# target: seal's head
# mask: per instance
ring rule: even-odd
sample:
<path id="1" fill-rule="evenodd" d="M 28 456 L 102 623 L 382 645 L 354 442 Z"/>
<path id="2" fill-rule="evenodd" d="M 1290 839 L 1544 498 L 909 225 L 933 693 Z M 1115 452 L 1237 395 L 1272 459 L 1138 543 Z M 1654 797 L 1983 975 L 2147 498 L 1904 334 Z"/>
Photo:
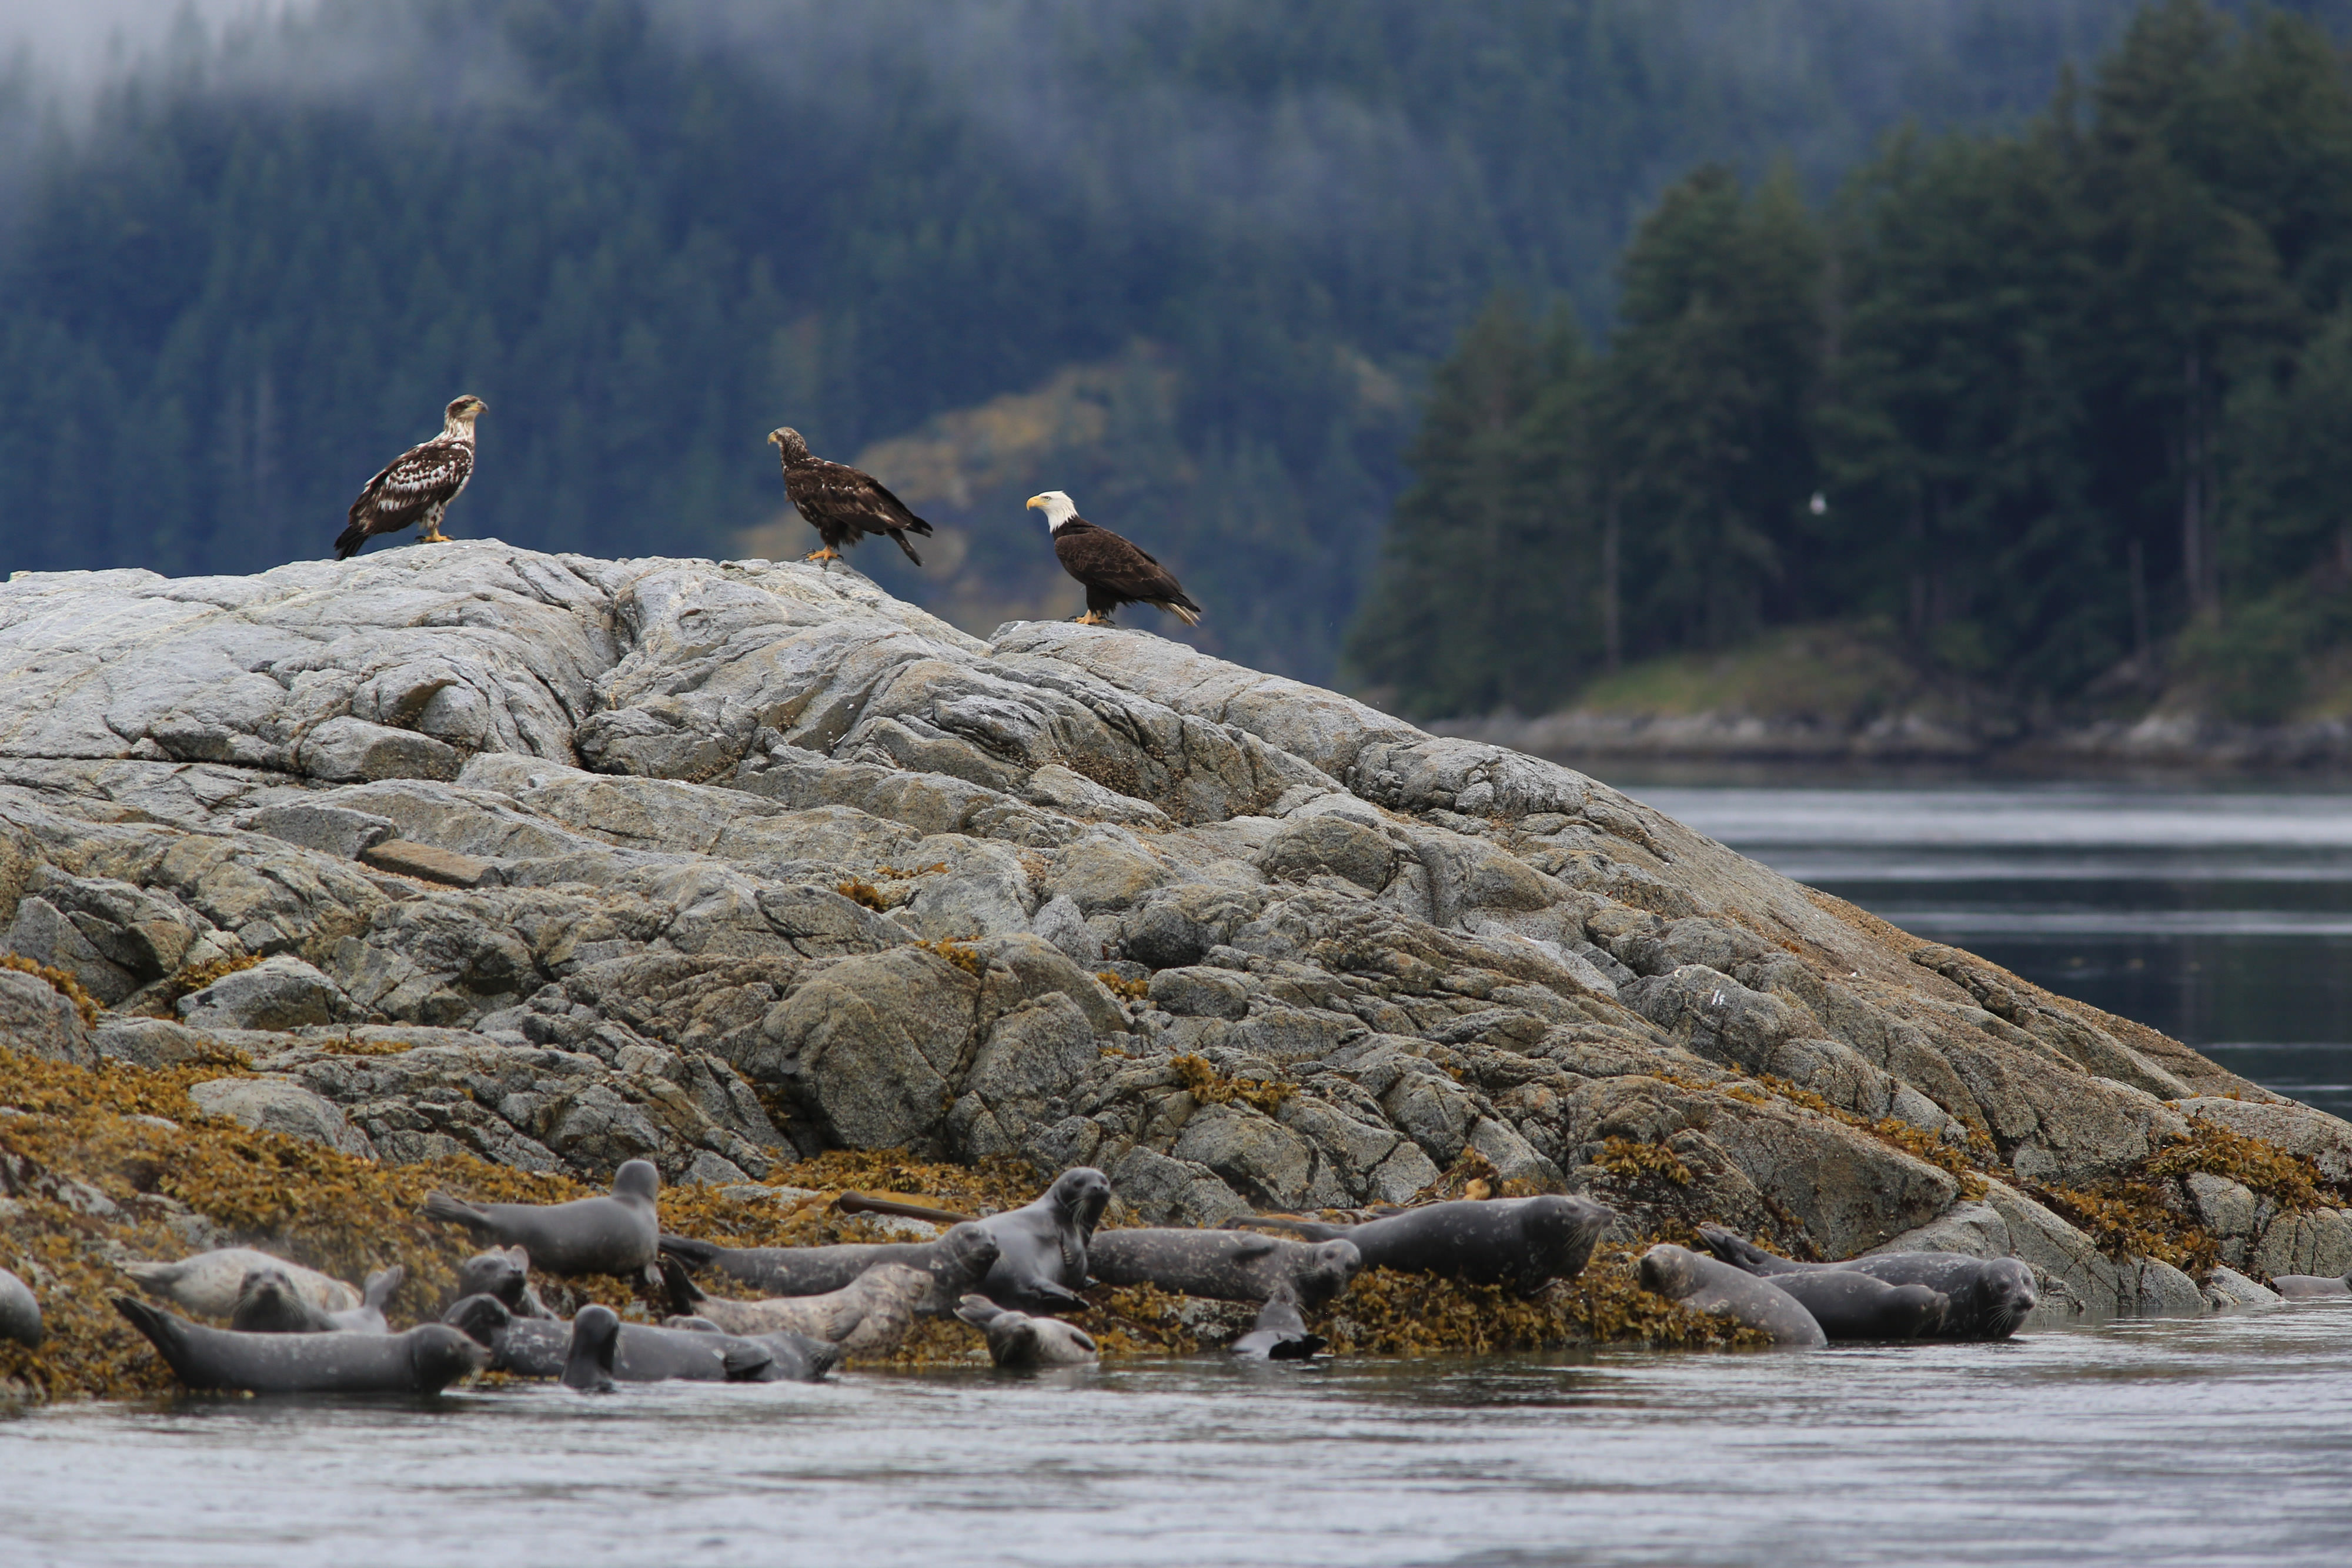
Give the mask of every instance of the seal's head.
<path id="1" fill-rule="evenodd" d="M 1090 1238 L 1111 1197 L 1111 1186 L 1105 1173 L 1093 1167 L 1074 1167 L 1061 1174 L 1048 1189 L 1047 1197 L 1076 1225 L 1081 1233 Z"/>
<path id="2" fill-rule="evenodd" d="M 614 1175 L 611 1196 L 625 1200 L 641 1200 L 650 1206 L 656 1201 L 661 1181 L 657 1169 L 651 1162 L 641 1159 L 632 1159 L 622 1164 Z"/>
<path id="3" fill-rule="evenodd" d="M 490 1249 L 467 1260 L 458 1270 L 457 1289 L 459 1299 L 483 1293 L 494 1297 L 509 1308 L 520 1308 L 528 1282 L 529 1256 L 526 1249 L 519 1245 L 509 1248 Z"/>
<path id="4" fill-rule="evenodd" d="M 1297 1282 L 1299 1298 L 1304 1304 L 1315 1305 L 1328 1301 L 1343 1292 L 1362 1266 L 1362 1255 L 1353 1241 L 1336 1239 L 1314 1245 L 1311 1255 L 1298 1273 Z"/>
<path id="5" fill-rule="evenodd" d="M 2000 1338 L 2010 1336 L 2038 1304 L 2038 1292 L 2031 1267 L 2017 1258 L 1990 1260 L 1980 1273 L 1978 1303 L 1982 1333 L 1989 1337 Z"/>
<path id="6" fill-rule="evenodd" d="M 943 1273 L 974 1285 L 994 1266 L 1001 1253 L 1001 1246 L 994 1235 L 979 1223 L 966 1221 L 951 1227 L 940 1239 L 944 1262 Z"/>
<path id="7" fill-rule="evenodd" d="M 1552 1277 L 1571 1278 L 1581 1271 L 1598 1240 L 1618 1216 L 1612 1208 L 1585 1197 L 1548 1195 L 1525 1199 L 1520 1212 L 1530 1256 Z"/>
<path id="8" fill-rule="evenodd" d="M 1649 1249 L 1640 1259 L 1638 1272 L 1643 1288 L 1671 1301 L 1678 1301 L 1695 1292 L 1698 1287 L 1696 1255 L 1682 1248 L 1670 1244 L 1659 1244 Z"/>
<path id="9" fill-rule="evenodd" d="M 457 1330 L 480 1345 L 487 1347 L 494 1346 L 497 1335 L 506 1330 L 514 1320 L 506 1304 L 494 1295 L 488 1293 L 472 1293 L 460 1298 L 443 1312 L 441 1322 Z"/>
<path id="10" fill-rule="evenodd" d="M 610 1392 L 614 1388 L 613 1367 L 619 1337 L 620 1320 L 611 1309 L 598 1304 L 582 1308 L 572 1320 L 572 1333 L 562 1381 L 563 1386 L 584 1392 Z"/>
<path id="11" fill-rule="evenodd" d="M 438 1389 L 487 1367 L 491 1353 L 481 1343 L 452 1326 L 433 1322 L 411 1330 L 405 1337 L 408 1342 L 410 1363 L 421 1386 Z"/>

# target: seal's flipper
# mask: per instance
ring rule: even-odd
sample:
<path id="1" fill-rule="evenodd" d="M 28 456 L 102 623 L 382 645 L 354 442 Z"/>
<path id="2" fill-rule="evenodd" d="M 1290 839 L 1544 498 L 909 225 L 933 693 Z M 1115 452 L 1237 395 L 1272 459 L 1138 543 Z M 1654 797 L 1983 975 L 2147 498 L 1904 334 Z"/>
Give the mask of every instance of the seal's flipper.
<path id="1" fill-rule="evenodd" d="M 768 1374 L 775 1360 L 773 1353 L 767 1347 L 748 1340 L 738 1339 L 729 1343 L 722 1354 L 722 1363 L 729 1382 L 769 1381 Z"/>
<path id="2" fill-rule="evenodd" d="M 363 1306 L 381 1312 L 405 1282 L 406 1273 L 404 1266 L 394 1265 L 367 1276 L 363 1291 Z"/>
<path id="3" fill-rule="evenodd" d="M 657 1239 L 658 1252 L 666 1258 L 676 1258 L 690 1268 L 698 1269 L 709 1266 L 723 1249 L 719 1245 L 708 1241 L 664 1233 Z"/>
<path id="4" fill-rule="evenodd" d="M 666 1291 L 670 1314 L 677 1316 L 698 1316 L 698 1304 L 709 1299 L 688 1274 L 686 1265 L 671 1256 L 660 1259 L 656 1281 Z"/>
<path id="5" fill-rule="evenodd" d="M 480 1210 L 446 1193 L 435 1192 L 427 1196 L 422 1209 L 425 1218 L 454 1223 L 478 1232 L 488 1227 L 488 1218 Z"/>

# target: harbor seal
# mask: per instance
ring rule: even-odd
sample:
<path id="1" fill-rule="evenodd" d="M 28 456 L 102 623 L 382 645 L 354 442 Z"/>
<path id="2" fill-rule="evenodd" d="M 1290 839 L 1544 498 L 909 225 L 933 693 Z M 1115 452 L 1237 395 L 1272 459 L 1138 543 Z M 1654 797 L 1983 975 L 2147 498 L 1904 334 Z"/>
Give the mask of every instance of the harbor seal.
<path id="1" fill-rule="evenodd" d="M 1099 1169 L 1081 1166 L 1064 1171 L 1039 1197 L 1024 1207 L 974 1222 L 999 1244 L 1000 1256 L 982 1281 L 980 1292 L 1001 1306 L 1033 1313 L 1086 1311 L 1087 1305 L 1078 1294 L 1088 1283 L 1088 1245 L 1112 1193 L 1108 1179 Z"/>
<path id="2" fill-rule="evenodd" d="M 185 1310 L 224 1319 L 233 1312 L 247 1273 L 258 1270 L 280 1270 L 303 1299 L 323 1312 L 351 1311 L 362 1305 L 362 1294 L 345 1282 L 254 1249 L 232 1248 L 211 1250 L 174 1262 L 134 1262 L 122 1265 L 122 1271 L 143 1290 L 171 1301 Z"/>
<path id="3" fill-rule="evenodd" d="M 664 1260 L 676 1259 L 690 1269 L 712 1268 L 767 1297 L 814 1296 L 841 1290 L 877 1264 L 892 1263 L 918 1269 L 931 1275 L 934 1286 L 920 1311 L 934 1315 L 951 1312 L 963 1296 L 976 1289 L 998 1259 L 999 1248 L 994 1237 L 977 1221 L 956 1225 L 932 1242 L 921 1243 L 840 1244 L 802 1248 L 731 1249 L 667 1234 L 658 1242 Z"/>
<path id="4" fill-rule="evenodd" d="M 547 1308 L 529 1281 L 530 1257 L 526 1247 L 517 1246 L 487 1250 L 467 1260 L 459 1268 L 452 1302 L 475 1294 L 488 1294 L 497 1298 L 516 1316 L 551 1319 L 556 1315 Z"/>
<path id="5" fill-rule="evenodd" d="M 359 1307 L 344 1312 L 324 1312 L 304 1299 L 282 1269 L 274 1267 L 247 1272 L 228 1324 L 236 1332 L 293 1333 L 343 1332 L 383 1333 L 390 1332 L 383 1309 L 406 1279 L 404 1268 L 395 1266 L 369 1274 Z"/>
<path id="6" fill-rule="evenodd" d="M 2352 1296 L 2352 1274 L 2342 1277 L 2291 1275 L 2273 1276 L 2271 1286 L 2282 1298 L 2293 1300 L 2344 1299 Z"/>
<path id="7" fill-rule="evenodd" d="M 193 1389 L 260 1393 L 435 1394 L 487 1364 L 488 1353 L 457 1329 L 437 1323 L 421 1325 L 399 1335 L 349 1333 L 273 1334 L 243 1333 L 198 1325 L 135 1298 L 115 1297 L 114 1308 L 147 1338 L 184 1385 Z"/>
<path id="8" fill-rule="evenodd" d="M 930 1274 L 899 1264 L 881 1264 L 866 1270 L 840 1290 L 821 1295 L 738 1301 L 711 1297 L 701 1291 L 676 1260 L 667 1260 L 663 1270 L 675 1322 L 683 1318 L 700 1318 L 727 1333 L 750 1336 L 785 1331 L 841 1346 L 845 1354 L 874 1354 L 894 1348 L 906 1335 L 934 1285 Z"/>
<path id="9" fill-rule="evenodd" d="M 562 1386 L 580 1392 L 610 1394 L 617 1389 L 614 1373 L 620 1327 L 618 1315 L 604 1306 L 593 1304 L 580 1309 L 572 1322 L 564 1365 L 559 1380 Z"/>
<path id="10" fill-rule="evenodd" d="M 1311 1243 L 1242 1230 L 1138 1228 L 1097 1231 L 1087 1246 L 1087 1268 L 1097 1281 L 1114 1286 L 1149 1285 L 1175 1293 L 1212 1299 L 1263 1302 L 1281 1296 L 1307 1308 L 1319 1307 L 1340 1294 L 1362 1267 L 1362 1254 L 1354 1243 L 1341 1239 Z"/>
<path id="11" fill-rule="evenodd" d="M 1948 1298 L 1942 1324 L 1923 1336 L 1943 1340 L 1993 1340 L 2010 1337 L 2039 1301 L 2031 1268 L 2015 1258 L 1981 1259 L 1948 1252 L 1875 1254 L 1830 1264 L 1802 1263 L 1773 1255 L 1719 1226 L 1701 1226 L 1700 1237 L 1709 1250 L 1725 1262 L 1762 1277 L 1835 1270 L 1862 1273 L 1892 1285 L 1922 1285 Z"/>
<path id="12" fill-rule="evenodd" d="M 1843 1270 L 1825 1270 L 1759 1276 L 1802 1304 L 1830 1341 L 1904 1341 L 1931 1337 L 1942 1327 L 1949 1300 L 1945 1294 L 1916 1284 L 1892 1285 L 1866 1274 Z"/>
<path id="13" fill-rule="evenodd" d="M 1297 1304 L 1286 1297 L 1276 1297 L 1265 1302 L 1252 1329 L 1236 1338 L 1227 1348 L 1232 1354 L 1252 1360 L 1310 1360 L 1323 1349 L 1327 1341 L 1308 1330 Z"/>
<path id="14" fill-rule="evenodd" d="M 470 1204 L 439 1191 L 427 1197 L 423 1212 L 426 1218 L 461 1225 L 476 1235 L 502 1245 L 525 1247 L 532 1264 L 556 1276 L 652 1274 L 658 1234 L 656 1209 L 660 1176 L 651 1162 L 636 1158 L 624 1163 L 615 1173 L 610 1195 L 554 1205 Z"/>
<path id="15" fill-rule="evenodd" d="M 1236 1224 L 1277 1227 L 1317 1241 L 1349 1240 L 1358 1248 L 1364 1268 L 1449 1276 L 1481 1284 L 1502 1284 L 1529 1295 L 1556 1279 L 1572 1279 L 1582 1271 L 1599 1238 L 1616 1216 L 1612 1209 L 1584 1197 L 1546 1195 L 1516 1199 L 1459 1200 L 1432 1204 L 1360 1224 L 1341 1225 L 1266 1216 Z"/>
<path id="16" fill-rule="evenodd" d="M 1770 1335 L 1776 1345 L 1790 1348 L 1819 1348 L 1828 1343 L 1822 1329 L 1800 1302 L 1768 1281 L 1706 1256 L 1663 1243 L 1645 1251 L 1639 1263 L 1639 1276 L 1643 1288 L 1694 1310 L 1729 1316 L 1736 1322 Z"/>
<path id="17" fill-rule="evenodd" d="M 998 1367 L 1019 1368 L 1095 1364 L 1099 1360 L 1097 1343 L 1083 1330 L 1055 1318 L 1034 1316 L 1002 1306 L 978 1293 L 966 1296 L 957 1306 L 955 1316 L 983 1333 L 992 1360 Z"/>
<path id="18" fill-rule="evenodd" d="M 38 1299 L 28 1284 L 9 1270 L 0 1269 L 0 1334 L 29 1347 L 37 1347 L 45 1339 L 45 1326 Z"/>
<path id="19" fill-rule="evenodd" d="M 815 1381 L 839 1362 L 840 1350 L 796 1336 L 750 1337 L 622 1322 L 608 1373 L 619 1382 L 697 1381 Z M 488 1350 L 489 1369 L 528 1378 L 561 1378 L 572 1358 L 574 1322 L 515 1316 L 493 1296 L 477 1294 L 453 1304 L 442 1320 Z"/>

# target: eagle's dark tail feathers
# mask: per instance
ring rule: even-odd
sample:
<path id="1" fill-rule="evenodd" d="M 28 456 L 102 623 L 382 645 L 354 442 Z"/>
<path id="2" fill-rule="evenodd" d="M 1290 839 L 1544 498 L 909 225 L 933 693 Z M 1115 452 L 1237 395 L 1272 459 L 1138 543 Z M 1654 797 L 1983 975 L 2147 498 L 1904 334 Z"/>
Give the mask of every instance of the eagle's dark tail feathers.
<path id="1" fill-rule="evenodd" d="M 890 536 L 912 563 L 918 566 L 922 564 L 921 559 L 907 539 L 905 532 L 900 530 L 893 530 Z M 922 531 L 928 535 L 930 530 L 926 525 Z"/>
<path id="2" fill-rule="evenodd" d="M 367 530 L 354 520 L 335 539 L 336 559 L 347 559 L 361 549 L 370 536 Z"/>

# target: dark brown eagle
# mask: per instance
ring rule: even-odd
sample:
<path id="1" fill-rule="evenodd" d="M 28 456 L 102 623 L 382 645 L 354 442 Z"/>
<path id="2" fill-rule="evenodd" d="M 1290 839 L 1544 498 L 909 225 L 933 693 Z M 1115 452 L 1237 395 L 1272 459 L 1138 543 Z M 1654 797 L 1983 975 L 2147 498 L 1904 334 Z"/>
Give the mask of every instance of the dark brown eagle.
<path id="1" fill-rule="evenodd" d="M 843 549 L 867 535 L 887 534 L 918 567 L 922 561 L 905 536 L 909 532 L 927 537 L 933 533 L 932 526 L 916 515 L 877 479 L 851 466 L 814 457 L 798 431 L 785 427 L 772 431 L 766 439 L 779 447 L 787 496 L 796 509 L 819 533 L 823 548 L 803 559 L 822 562 L 840 559 Z"/>
<path id="2" fill-rule="evenodd" d="M 1178 580 L 1150 554 L 1115 532 L 1097 527 L 1078 517 L 1073 501 L 1063 492 L 1047 492 L 1029 498 L 1027 507 L 1045 510 L 1057 557 L 1066 571 L 1087 588 L 1087 612 L 1078 620 L 1081 624 L 1111 624 L 1111 612 L 1129 603 L 1144 602 L 1174 615 L 1189 626 L 1198 624 L 1202 609 L 1185 593 Z"/>
<path id="3" fill-rule="evenodd" d="M 370 479 L 349 509 L 347 526 L 334 542 L 338 559 L 347 559 L 360 550 L 369 538 L 421 524 L 420 542 L 447 542 L 438 528 L 446 507 L 465 487 L 471 476 L 475 456 L 475 419 L 488 408 L 480 398 L 467 393 L 447 403 L 442 434 L 409 449 Z"/>

